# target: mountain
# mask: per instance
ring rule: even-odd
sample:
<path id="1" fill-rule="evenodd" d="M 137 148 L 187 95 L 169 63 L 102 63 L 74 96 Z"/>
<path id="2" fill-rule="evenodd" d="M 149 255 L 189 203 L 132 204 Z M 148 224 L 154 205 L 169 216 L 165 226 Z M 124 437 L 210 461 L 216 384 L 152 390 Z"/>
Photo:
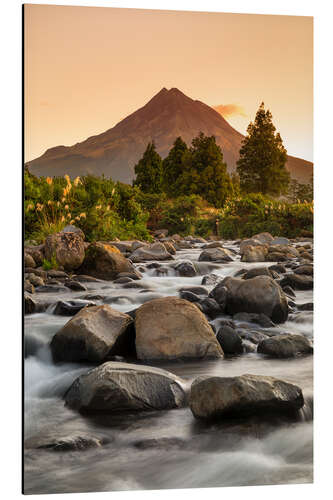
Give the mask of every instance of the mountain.
<path id="1" fill-rule="evenodd" d="M 87 174 L 103 175 L 130 184 L 134 176 L 134 166 L 141 157 L 148 143 L 154 140 L 157 150 L 162 157 L 166 156 L 175 139 L 179 136 L 189 145 L 194 137 L 201 131 L 208 135 L 214 135 L 217 142 L 221 147 L 229 172 L 235 170 L 243 135 L 236 131 L 219 113 L 209 106 L 197 100 L 193 100 L 176 88 L 167 89 L 163 88 L 144 106 L 124 119 L 112 128 L 98 135 L 90 137 L 84 141 L 71 146 L 59 146 L 48 149 L 42 156 L 27 163 L 31 173 L 38 176 L 62 176 L 66 173 L 72 177 Z M 304 160 L 288 156 L 287 166 L 292 176 L 301 182 L 308 182 L 311 176 L 313 164 Z"/>

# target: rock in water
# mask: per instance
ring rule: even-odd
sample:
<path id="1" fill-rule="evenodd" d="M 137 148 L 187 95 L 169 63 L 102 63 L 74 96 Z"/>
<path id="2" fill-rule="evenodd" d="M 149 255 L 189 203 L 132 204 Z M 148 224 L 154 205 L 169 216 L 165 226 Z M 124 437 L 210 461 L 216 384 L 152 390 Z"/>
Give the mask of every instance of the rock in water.
<path id="1" fill-rule="evenodd" d="M 152 261 L 160 261 L 169 260 L 173 259 L 172 255 L 167 250 L 163 243 L 158 242 L 150 245 L 146 245 L 136 249 L 130 256 L 131 261 L 135 263 L 139 262 Z"/>
<path id="2" fill-rule="evenodd" d="M 275 323 L 281 323 L 286 321 L 288 317 L 288 305 L 286 296 L 280 286 L 271 278 L 267 276 L 259 276 L 257 277 L 245 280 L 229 277 L 225 278 L 219 286 L 224 285 L 227 290 L 227 296 L 225 312 L 228 314 L 233 315 L 238 312 L 259 313 L 264 313 Z"/>
<path id="3" fill-rule="evenodd" d="M 260 245 L 256 246 L 246 246 L 242 253 L 241 261 L 244 262 L 265 262 L 266 256 L 268 252 L 267 246 L 263 245 Z"/>
<path id="4" fill-rule="evenodd" d="M 74 270 L 80 267 L 84 259 L 85 254 L 84 243 L 82 238 L 79 234 L 70 232 L 66 233 L 57 233 L 47 236 L 44 248 L 45 258 L 50 261 L 55 258 L 57 262 L 57 264 L 63 266 L 64 269 L 68 271 Z"/>
<path id="5" fill-rule="evenodd" d="M 133 353 L 134 349 L 134 338 L 133 321 L 131 317 L 113 309 L 108 305 L 101 305 L 84 308 L 68 321 L 62 329 L 55 334 L 51 342 L 51 349 L 53 357 L 57 361 L 80 361 L 87 360 L 93 362 L 99 362 L 104 360 L 109 356 Z"/>
<path id="6" fill-rule="evenodd" d="M 226 324 L 219 329 L 217 335 L 217 339 L 221 346 L 225 354 L 239 354 L 243 352 L 243 345 L 241 337 L 237 333 L 236 329 Z"/>
<path id="7" fill-rule="evenodd" d="M 200 255 L 198 260 L 204 262 L 210 262 L 225 263 L 233 261 L 229 251 L 223 248 L 211 248 L 203 251 Z"/>
<path id="8" fill-rule="evenodd" d="M 214 419 L 226 417 L 238 417 L 252 415 L 283 414 L 295 412 L 304 406 L 304 401 L 302 391 L 298 386 L 272 377 L 247 374 L 246 375 L 231 377 L 200 377 L 192 383 L 189 401 L 190 407 L 193 414 L 196 418 L 205 419 Z"/>
<path id="9" fill-rule="evenodd" d="M 149 359 L 206 358 L 218 358 L 223 356 L 223 352 L 215 337 L 212 329 L 203 313 L 193 304 L 185 300 L 174 297 L 163 297 L 147 302 L 137 309 L 135 322 L 136 332 L 136 347 L 138 359 Z"/>
<path id="10" fill-rule="evenodd" d="M 188 277 L 192 277 L 196 276 L 197 273 L 192 262 L 188 261 L 186 262 L 182 262 L 177 264 L 175 267 L 176 272 L 181 276 Z"/>
<path id="11" fill-rule="evenodd" d="M 76 379 L 65 395 L 66 404 L 72 408 L 80 411 L 97 412 L 101 411 L 106 412 L 139 411 L 146 410 L 163 410 L 181 407 L 185 401 L 185 394 L 182 380 L 169 372 L 154 367 L 116 362 L 108 362 L 87 372 Z"/>
<path id="12" fill-rule="evenodd" d="M 262 340 L 258 345 L 257 351 L 260 353 L 266 354 L 272 357 L 279 358 L 284 358 L 295 357 L 299 355 L 308 354 L 313 352 L 312 346 L 307 338 L 302 335 L 292 334 L 283 334 Z"/>
<path id="13" fill-rule="evenodd" d="M 82 265 L 79 271 L 80 274 L 84 274 L 105 280 L 113 280 L 117 278 L 119 273 L 135 273 L 135 269 L 129 260 L 124 257 L 119 250 L 111 245 L 99 242 L 97 242 L 89 245 L 85 253 L 85 257 Z"/>

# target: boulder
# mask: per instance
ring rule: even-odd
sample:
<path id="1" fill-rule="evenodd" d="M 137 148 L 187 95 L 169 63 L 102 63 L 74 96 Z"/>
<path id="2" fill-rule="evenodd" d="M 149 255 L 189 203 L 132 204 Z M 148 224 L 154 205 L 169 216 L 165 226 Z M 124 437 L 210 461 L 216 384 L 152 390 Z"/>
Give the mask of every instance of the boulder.
<path id="1" fill-rule="evenodd" d="M 267 417 L 266 416 L 274 414 L 295 414 L 304 404 L 304 400 L 301 388 L 285 381 L 268 376 L 246 374 L 241 376 L 229 377 L 200 377 L 192 383 L 189 400 L 189 404 L 192 412 L 195 417 L 201 419 L 217 419 L 227 417 L 246 417 L 252 415 Z"/>
<path id="2" fill-rule="evenodd" d="M 160 261 L 169 260 L 173 259 L 172 255 L 167 251 L 163 243 L 159 242 L 150 245 L 146 245 L 136 249 L 130 256 L 130 260 L 135 263 L 139 262 L 154 261 Z"/>
<path id="3" fill-rule="evenodd" d="M 102 446 L 103 444 L 103 439 L 84 433 L 58 435 L 56 432 L 48 434 L 42 435 L 39 434 L 26 440 L 24 444 L 26 449 L 45 449 L 56 452 L 77 451 L 81 451 Z"/>
<path id="4" fill-rule="evenodd" d="M 271 245 L 289 245 L 290 241 L 289 242 L 288 238 L 282 237 L 276 237 L 271 241 L 268 243 Z"/>
<path id="5" fill-rule="evenodd" d="M 208 292 L 206 288 L 202 286 L 184 286 L 179 289 L 179 292 L 188 291 L 193 293 L 197 295 L 203 295 L 207 296 L 208 294 Z"/>
<path id="6" fill-rule="evenodd" d="M 262 313 L 258 314 L 259 313 L 253 313 L 239 312 L 234 315 L 233 318 L 234 321 L 252 322 L 258 324 L 264 328 L 268 328 L 273 327 L 275 326 L 273 322 L 269 319 L 269 317 Z"/>
<path id="7" fill-rule="evenodd" d="M 276 264 L 269 266 L 268 270 L 269 269 L 270 271 L 274 271 L 278 273 L 283 274 L 287 272 L 287 269 L 281 264 Z"/>
<path id="8" fill-rule="evenodd" d="M 304 264 L 296 268 L 294 271 L 295 274 L 307 275 L 308 276 L 313 276 L 313 265 L 308 264 Z"/>
<path id="9" fill-rule="evenodd" d="M 127 315 L 113 309 L 108 305 L 101 305 L 84 308 L 65 324 L 63 328 L 55 334 L 51 342 L 51 349 L 53 357 L 56 361 L 82 361 L 87 360 L 93 362 L 99 362 L 104 360 L 109 356 L 133 353 L 134 349 L 134 341 L 133 320 Z"/>
<path id="10" fill-rule="evenodd" d="M 33 259 L 37 267 L 38 266 L 42 266 L 44 258 L 44 245 L 37 245 L 35 246 L 25 246 L 24 250 L 25 254 L 30 254 Z"/>
<path id="11" fill-rule="evenodd" d="M 61 232 L 49 235 L 48 235 L 45 241 L 44 253 L 47 260 L 51 261 L 55 258 L 58 265 L 63 266 L 64 270 L 71 271 L 77 269 L 81 266 L 85 255 L 84 244 L 81 236 L 72 232 L 65 233 Z"/>
<path id="12" fill-rule="evenodd" d="M 223 248 L 223 243 L 219 241 L 212 241 L 214 242 L 207 243 L 202 246 L 203 249 L 218 248 Z"/>
<path id="13" fill-rule="evenodd" d="M 242 340 L 234 327 L 233 329 L 230 325 L 225 324 L 219 329 L 216 337 L 218 341 L 221 346 L 224 353 L 227 354 L 239 354 L 243 352 L 243 345 Z"/>
<path id="14" fill-rule="evenodd" d="M 194 266 L 192 262 L 188 261 L 184 261 L 177 264 L 176 263 L 175 269 L 178 275 L 184 277 L 192 277 L 196 276 L 197 273 Z"/>
<path id="15" fill-rule="evenodd" d="M 69 224 L 64 227 L 61 232 L 68 233 L 66 232 L 74 233 L 78 235 L 84 240 L 85 238 L 84 232 L 79 228 L 71 224 Z"/>
<path id="16" fill-rule="evenodd" d="M 163 241 L 163 244 L 167 252 L 168 252 L 172 255 L 176 254 L 176 250 L 173 244 L 169 241 Z"/>
<path id="17" fill-rule="evenodd" d="M 268 250 L 266 245 L 258 245 L 256 246 L 247 246 L 243 249 L 241 259 L 242 262 L 264 262 L 266 258 Z"/>
<path id="18" fill-rule="evenodd" d="M 54 309 L 53 314 L 57 315 L 66 316 L 73 316 L 86 307 L 96 306 L 96 304 L 95 303 L 88 300 L 78 299 L 74 300 L 66 301 L 58 301 Z"/>
<path id="19" fill-rule="evenodd" d="M 25 293 L 24 296 L 24 314 L 33 314 L 35 311 L 36 313 L 36 303 L 31 296 L 27 293 Z"/>
<path id="20" fill-rule="evenodd" d="M 266 267 L 255 267 L 257 268 L 253 268 L 247 271 L 244 276 L 244 279 L 250 279 L 257 276 L 261 276 L 263 275 L 267 276 L 272 277 L 271 271 Z"/>
<path id="21" fill-rule="evenodd" d="M 31 284 L 29 280 L 25 280 L 24 283 L 24 292 L 33 293 L 35 292 L 35 287 Z"/>
<path id="22" fill-rule="evenodd" d="M 229 277 L 225 278 L 219 286 L 225 286 L 227 289 L 227 296 L 225 312 L 228 314 L 233 315 L 238 312 L 259 313 L 264 313 L 275 323 L 281 323 L 287 320 L 288 314 L 288 305 L 286 296 L 280 286 L 271 278 L 267 276 L 257 276 L 257 277 L 245 280 Z"/>
<path id="23" fill-rule="evenodd" d="M 203 277 L 201 283 L 203 285 L 212 286 L 216 285 L 223 280 L 223 277 L 217 275 L 212 273 Z"/>
<path id="24" fill-rule="evenodd" d="M 240 244 L 240 254 L 243 254 L 245 251 L 247 247 L 262 246 L 268 246 L 263 244 L 261 241 L 251 238 L 252 239 L 246 239 L 241 241 Z"/>
<path id="25" fill-rule="evenodd" d="M 27 268 L 35 268 L 36 266 L 36 264 L 32 256 L 32 255 L 29 254 L 25 252 L 24 255 L 24 267 Z"/>
<path id="26" fill-rule="evenodd" d="M 292 274 L 285 275 L 285 277 L 281 280 L 280 285 L 284 287 L 288 285 L 292 287 L 295 290 L 309 290 L 313 289 L 313 277 L 308 275 L 292 273 Z"/>
<path id="27" fill-rule="evenodd" d="M 217 316 L 221 314 L 221 310 L 219 305 L 215 300 L 215 299 L 208 297 L 205 298 L 200 300 L 199 305 L 200 303 L 200 310 L 207 316 L 212 319 L 216 318 Z"/>
<path id="28" fill-rule="evenodd" d="M 224 280 L 223 280 L 209 293 L 209 297 L 213 298 L 219 305 L 221 312 L 224 312 L 225 310 L 226 305 L 227 301 L 227 289 L 224 285 Z"/>
<path id="29" fill-rule="evenodd" d="M 252 239 L 260 241 L 263 244 L 271 244 L 271 243 L 274 239 L 274 238 L 271 234 L 267 232 L 263 232 L 252 236 Z"/>
<path id="30" fill-rule="evenodd" d="M 199 296 L 195 294 L 190 291 L 185 290 L 181 290 L 179 293 L 180 298 L 187 300 L 190 302 L 198 302 L 201 300 Z"/>
<path id="31" fill-rule="evenodd" d="M 102 243 L 113 246 L 113 247 L 117 248 L 120 252 L 124 254 L 131 253 L 132 251 L 132 242 L 120 241 L 110 241 L 106 242 L 102 242 Z"/>
<path id="32" fill-rule="evenodd" d="M 185 399 L 185 394 L 182 380 L 176 376 L 164 370 L 153 367 L 116 362 L 107 362 L 89 371 L 76 379 L 65 395 L 66 405 L 76 410 L 88 412 L 109 412 L 166 410 L 183 406 Z"/>
<path id="33" fill-rule="evenodd" d="M 42 286 L 45 284 L 43 278 L 34 274 L 35 273 L 29 273 L 28 275 L 27 273 L 26 279 L 28 279 L 30 283 L 36 287 Z"/>
<path id="34" fill-rule="evenodd" d="M 213 262 L 224 263 L 233 261 L 229 251 L 223 248 L 211 248 L 203 251 L 200 255 L 198 260 L 204 262 Z"/>
<path id="35" fill-rule="evenodd" d="M 299 355 L 308 354 L 313 353 L 313 348 L 309 341 L 306 337 L 302 335 L 292 334 L 282 334 L 262 340 L 258 345 L 257 352 L 268 355 L 272 357 L 279 358 L 284 358 L 295 357 Z"/>
<path id="36" fill-rule="evenodd" d="M 80 274 L 84 274 L 105 280 L 112 280 L 117 278 L 120 273 L 131 273 L 135 274 L 135 270 L 131 262 L 122 255 L 118 249 L 110 245 L 97 242 L 89 245 L 85 253 L 85 257 L 82 265 L 79 270 Z"/>
<path id="37" fill-rule="evenodd" d="M 138 359 L 149 359 L 206 358 L 218 358 L 223 356 L 223 352 L 215 337 L 212 329 L 203 313 L 193 304 L 185 300 L 174 297 L 163 297 L 147 302 L 137 309 L 135 321 L 136 333 L 136 347 Z"/>
<path id="38" fill-rule="evenodd" d="M 71 290 L 76 291 L 87 291 L 87 288 L 78 281 L 74 280 L 68 280 L 64 282 L 64 285 Z"/>

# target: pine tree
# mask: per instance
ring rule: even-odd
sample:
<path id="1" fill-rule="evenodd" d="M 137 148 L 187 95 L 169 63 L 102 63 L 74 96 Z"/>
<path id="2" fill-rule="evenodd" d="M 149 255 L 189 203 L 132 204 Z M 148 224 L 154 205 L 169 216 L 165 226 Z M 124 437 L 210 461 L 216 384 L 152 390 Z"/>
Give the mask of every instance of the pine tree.
<path id="1" fill-rule="evenodd" d="M 237 163 L 237 172 L 240 178 L 240 186 L 243 192 L 259 192 L 270 195 L 277 196 L 286 192 L 289 184 L 290 176 L 285 166 L 287 159 L 287 152 L 283 145 L 281 137 L 279 133 L 275 133 L 276 129 L 272 122 L 272 115 L 270 111 L 264 109 L 264 103 L 261 103 L 256 115 L 254 123 L 250 123 L 247 130 L 247 135 L 242 142 L 242 146 L 240 150 L 240 157 Z"/>
<path id="2" fill-rule="evenodd" d="M 136 175 L 136 178 L 133 183 L 133 186 L 138 186 L 143 192 L 148 193 L 160 193 L 162 188 L 162 159 L 156 151 L 154 142 L 148 144 L 143 156 L 135 166 L 134 170 Z"/>
<path id="3" fill-rule="evenodd" d="M 186 144 L 179 136 L 175 141 L 167 157 L 163 161 L 163 171 L 162 180 L 163 190 L 168 196 L 173 197 L 178 195 L 181 190 L 179 184 L 179 180 L 183 174 L 184 158 L 185 153 L 188 152 L 188 148 Z"/>

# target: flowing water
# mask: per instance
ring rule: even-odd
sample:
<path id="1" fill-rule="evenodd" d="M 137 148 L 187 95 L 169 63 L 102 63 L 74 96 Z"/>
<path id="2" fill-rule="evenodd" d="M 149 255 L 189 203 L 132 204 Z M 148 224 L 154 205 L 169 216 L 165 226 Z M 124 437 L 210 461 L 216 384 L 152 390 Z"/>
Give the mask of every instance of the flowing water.
<path id="1" fill-rule="evenodd" d="M 24 460 L 24 490 L 29 494 L 173 488 L 208 487 L 247 485 L 299 483 L 313 482 L 312 452 L 313 432 L 311 401 L 312 397 L 313 369 L 311 356 L 285 360 L 270 359 L 252 352 L 215 361 L 165 362 L 157 365 L 185 378 L 189 387 L 192 380 L 201 375 L 233 376 L 248 373 L 274 376 L 298 384 L 303 390 L 307 403 L 299 421 L 293 422 L 282 419 L 266 422 L 253 419 L 233 420 L 218 423 L 204 424 L 196 420 L 188 407 L 169 411 L 134 413 L 123 415 L 83 416 L 65 407 L 62 397 L 74 379 L 91 367 L 87 364 L 53 364 L 49 344 L 52 337 L 70 318 L 51 314 L 54 308 L 50 306 L 46 312 L 25 317 L 25 438 L 27 443 L 37 436 L 63 436 L 83 434 L 95 437 L 103 441 L 103 446 L 82 451 L 55 452 L 49 449 L 33 449 L 26 446 Z M 223 276 L 234 275 L 240 268 L 250 268 L 264 265 L 240 263 L 238 256 L 232 264 L 214 264 L 198 262 L 200 244 L 198 248 L 177 252 L 176 260 L 192 260 L 200 275 L 192 278 L 178 277 L 170 263 L 162 263 L 163 271 L 148 269 L 140 282 L 146 289 L 126 289 L 111 282 L 87 283 L 88 292 L 40 293 L 37 297 L 48 302 L 78 298 L 88 293 L 104 295 L 103 301 L 94 301 L 99 304 L 106 302 L 121 311 L 126 312 L 155 297 L 177 295 L 180 287 L 201 284 L 202 276 L 211 272 Z M 302 312 L 295 318 L 278 327 L 283 332 L 302 333 L 312 339 L 312 313 Z M 296 304 L 312 301 L 312 291 L 296 292 Z M 227 247 L 237 249 L 230 241 Z M 218 326 L 220 317 L 213 321 Z M 251 325 L 254 330 L 264 329 Z"/>

